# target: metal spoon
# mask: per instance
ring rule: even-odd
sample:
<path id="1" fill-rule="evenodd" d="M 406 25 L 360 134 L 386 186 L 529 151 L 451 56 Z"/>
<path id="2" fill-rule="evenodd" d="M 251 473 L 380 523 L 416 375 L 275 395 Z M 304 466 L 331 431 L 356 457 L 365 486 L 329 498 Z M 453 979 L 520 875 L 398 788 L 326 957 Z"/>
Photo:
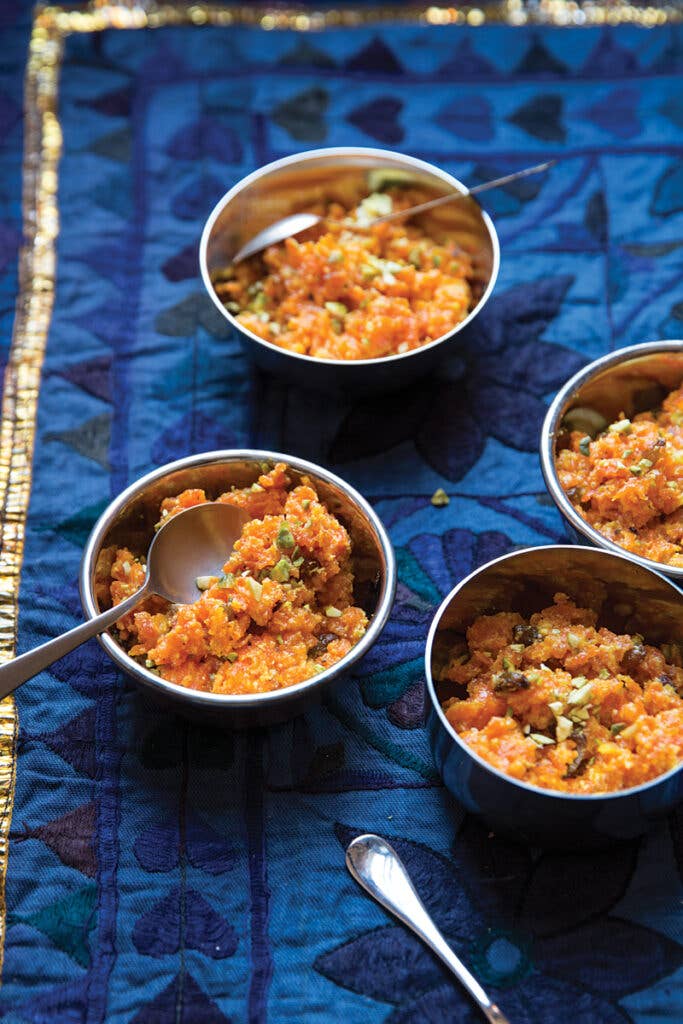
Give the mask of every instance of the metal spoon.
<path id="1" fill-rule="evenodd" d="M 169 518 L 155 535 L 147 554 L 147 575 L 141 588 L 121 603 L 77 627 L 0 667 L 0 700 L 26 681 L 95 635 L 103 632 L 139 604 L 144 597 L 156 594 L 174 603 L 190 603 L 198 597 L 196 582 L 198 576 L 213 575 L 224 562 L 248 517 L 241 509 L 225 503 L 204 503 L 187 509 Z"/>
<path id="2" fill-rule="evenodd" d="M 451 949 L 427 912 L 414 887 L 403 863 L 389 843 L 378 835 L 364 834 L 353 840 L 346 850 L 346 866 L 356 881 L 378 902 L 412 930 L 443 962 L 454 974 L 474 999 L 490 1024 L 510 1024 L 509 1020 L 491 1000 L 483 989 Z"/>
<path id="3" fill-rule="evenodd" d="M 261 231 L 239 249 L 230 262 L 235 265 L 268 247 L 311 228 L 326 219 L 320 216 L 306 213 L 297 213 L 278 220 Z M 365 230 L 377 224 L 394 220 L 410 218 L 416 214 L 456 200 L 502 186 L 518 179 L 545 171 L 557 162 L 552 160 L 486 182 L 461 192 L 453 192 L 407 209 L 397 211 L 377 217 L 361 226 Z"/>

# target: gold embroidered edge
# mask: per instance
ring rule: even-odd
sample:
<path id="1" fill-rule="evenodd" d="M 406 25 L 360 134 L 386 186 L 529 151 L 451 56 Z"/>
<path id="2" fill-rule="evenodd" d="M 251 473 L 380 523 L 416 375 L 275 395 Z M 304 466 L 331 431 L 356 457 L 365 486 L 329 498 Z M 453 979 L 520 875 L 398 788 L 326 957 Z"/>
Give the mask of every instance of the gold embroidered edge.
<path id="1" fill-rule="evenodd" d="M 57 87 L 62 44 L 59 32 L 34 25 L 30 43 L 25 79 L 25 132 L 22 199 L 24 241 L 19 258 L 19 286 L 10 354 L 5 372 L 0 425 L 0 662 L 9 661 L 15 653 L 19 584 L 23 554 L 26 517 L 30 495 L 37 406 L 41 371 L 54 295 L 54 241 L 58 230 L 56 193 L 57 163 L 61 149 L 61 135 L 56 116 Z M 18 722 L 15 701 L 10 697 L 0 703 L 0 972 L 2 968 L 6 925 L 5 886 L 9 852 L 9 834 L 14 796 Z"/>
<path id="2" fill-rule="evenodd" d="M 285 29 L 305 32 L 337 27 L 348 27 L 386 23 L 478 26 L 484 24 L 571 26 L 591 26 L 629 24 L 644 27 L 681 23 L 683 19 L 683 4 L 678 0 L 655 6 L 628 3 L 621 0 L 541 0 L 529 4 L 521 0 L 497 0 L 487 3 L 450 6 L 444 4 L 391 6 L 380 4 L 363 7 L 346 6 L 319 11 L 301 7 L 275 8 L 264 4 L 158 3 L 107 3 L 102 0 L 92 0 L 87 4 L 76 7 L 48 5 L 38 8 L 37 19 L 46 27 L 56 28 L 63 33 L 99 31 L 110 28 L 150 28 L 185 24 L 206 25 L 252 25 L 267 30 Z"/>

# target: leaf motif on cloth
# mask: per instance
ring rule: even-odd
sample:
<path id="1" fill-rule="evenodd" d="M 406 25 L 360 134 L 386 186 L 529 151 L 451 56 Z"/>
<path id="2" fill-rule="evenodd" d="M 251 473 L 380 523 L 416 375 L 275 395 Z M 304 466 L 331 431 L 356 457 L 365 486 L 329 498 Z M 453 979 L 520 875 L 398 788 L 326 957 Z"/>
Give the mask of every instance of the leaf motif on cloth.
<path id="1" fill-rule="evenodd" d="M 177 192 L 171 201 L 171 208 L 174 215 L 181 220 L 196 221 L 206 217 L 208 211 L 212 208 L 225 192 L 225 184 L 214 175 L 205 172 Z"/>
<path id="2" fill-rule="evenodd" d="M 131 160 L 132 146 L 132 131 L 127 127 L 106 134 L 95 140 L 88 148 L 90 152 L 119 163 L 127 164 Z"/>
<path id="3" fill-rule="evenodd" d="M 490 104 L 484 96 L 467 95 L 450 102 L 435 115 L 434 120 L 438 125 L 455 135 L 474 141 L 485 141 L 491 139 L 494 133 L 493 114 Z"/>
<path id="4" fill-rule="evenodd" d="M 81 509 L 56 525 L 50 522 L 49 529 L 54 530 L 64 537 L 81 550 L 85 544 L 94 524 L 109 503 L 107 499 Z"/>
<path id="5" fill-rule="evenodd" d="M 176 1024 L 231 1024 L 231 1019 L 222 1013 L 214 1001 L 206 995 L 192 975 L 186 972 L 178 976 L 154 998 L 140 1009 L 130 1020 L 129 1024 L 165 1024 L 172 1021 Z"/>
<path id="6" fill-rule="evenodd" d="M 307 38 L 303 37 L 298 39 L 294 46 L 281 57 L 277 64 L 283 67 L 301 67 L 332 68 L 336 66 L 334 59 L 320 47 L 314 46 Z"/>
<path id="7" fill-rule="evenodd" d="M 235 931 L 207 902 L 196 890 L 189 888 L 184 891 L 175 887 L 167 896 L 157 902 L 135 922 L 132 934 L 133 942 L 139 953 L 156 958 L 177 953 L 181 948 L 192 949 L 214 960 L 226 959 L 235 953 L 238 943 Z"/>
<path id="8" fill-rule="evenodd" d="M 109 470 L 109 450 L 111 439 L 112 414 L 108 412 L 96 416 L 86 421 L 78 427 L 58 432 L 52 432 L 44 434 L 44 441 L 60 441 L 67 445 L 84 457 L 90 459 L 98 464 L 104 469 Z"/>
<path id="9" fill-rule="evenodd" d="M 380 74 L 384 75 L 391 74 L 399 75 L 403 73 L 403 67 L 393 51 L 379 35 L 375 35 L 371 40 L 347 60 L 344 65 L 347 70 L 368 72 L 372 74 Z"/>
<path id="10" fill-rule="evenodd" d="M 387 144 L 396 144 L 402 141 L 404 137 L 404 130 L 398 119 L 403 109 L 403 102 L 392 96 L 382 96 L 356 108 L 346 115 L 346 120 L 374 139 Z"/>
<path id="11" fill-rule="evenodd" d="M 538 35 L 533 35 L 531 43 L 527 51 L 515 70 L 516 75 L 530 75 L 542 77 L 550 77 L 565 76 L 568 72 L 567 66 L 553 54 Z"/>
<path id="12" fill-rule="evenodd" d="M 271 114 L 271 119 L 294 139 L 301 142 L 320 142 L 326 139 L 328 131 L 325 116 L 329 103 L 329 94 L 319 85 L 297 94 L 283 101 L 275 107 Z"/>
<path id="13" fill-rule="evenodd" d="M 643 128 L 637 110 L 640 94 L 635 88 L 618 88 L 597 100 L 584 111 L 585 116 L 594 124 L 618 138 L 628 139 L 638 135 Z"/>
<path id="14" fill-rule="evenodd" d="M 553 94 L 542 94 L 532 98 L 517 109 L 507 120 L 515 124 L 528 134 L 543 141 L 550 142 L 564 142 L 566 137 L 566 131 L 561 121 L 563 110 L 563 101 L 561 96 Z"/>
<path id="15" fill-rule="evenodd" d="M 112 355 L 103 355 L 87 360 L 77 362 L 66 366 L 58 374 L 87 393 L 108 403 L 112 403 L 111 381 Z"/>
<path id="16" fill-rule="evenodd" d="M 190 243 L 168 259 L 162 264 L 161 269 L 167 280 L 173 283 L 196 278 L 199 246 L 199 238 Z"/>
<path id="17" fill-rule="evenodd" d="M 217 339 L 228 339 L 232 333 L 231 327 L 206 294 L 201 292 L 196 292 L 183 299 L 175 305 L 162 310 L 155 319 L 154 328 L 161 335 L 172 337 L 192 337 L 200 326 Z"/>
<path id="18" fill-rule="evenodd" d="M 650 212 L 655 215 L 665 217 L 683 210 L 683 162 L 676 160 L 670 162 L 658 179 L 650 206 Z"/>
<path id="19" fill-rule="evenodd" d="M 90 961 L 89 934 L 95 926 L 95 915 L 97 888 L 94 884 L 89 884 L 77 890 L 70 895 L 52 903 L 38 911 L 29 915 L 15 913 L 8 916 L 8 924 L 22 923 L 36 928 L 49 938 L 57 948 L 71 957 L 82 967 L 87 967 Z"/>
<path id="20" fill-rule="evenodd" d="M 46 824 L 34 827 L 24 825 L 24 832 L 14 837 L 14 841 L 24 841 L 30 839 L 39 839 L 55 853 L 62 863 L 79 871 L 93 879 L 97 872 L 97 860 L 94 842 L 97 814 L 96 803 L 92 801 L 77 808 Z"/>
<path id="21" fill-rule="evenodd" d="M 95 707 L 88 707 L 75 717 L 52 732 L 38 735 L 45 745 L 80 773 L 94 780 L 97 772 L 97 763 L 95 749 L 95 731 L 97 711 Z"/>

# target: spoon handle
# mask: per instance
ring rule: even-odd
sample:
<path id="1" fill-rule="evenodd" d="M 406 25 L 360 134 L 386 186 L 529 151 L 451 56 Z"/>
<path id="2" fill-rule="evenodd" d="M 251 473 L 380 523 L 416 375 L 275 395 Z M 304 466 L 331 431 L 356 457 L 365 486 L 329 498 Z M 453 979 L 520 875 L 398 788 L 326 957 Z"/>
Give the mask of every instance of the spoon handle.
<path id="1" fill-rule="evenodd" d="M 430 917 L 413 886 L 404 864 L 389 843 L 377 835 L 365 834 L 352 841 L 346 851 L 346 862 L 348 870 L 358 883 L 377 901 L 411 929 L 445 964 L 455 975 L 477 1003 L 490 1024 L 510 1024 L 509 1020 L 491 1000 L 474 977 L 454 953 Z"/>
<path id="2" fill-rule="evenodd" d="M 5 698 L 23 683 L 92 637 L 103 632 L 138 604 L 148 589 L 146 583 L 139 591 L 119 604 L 65 633 L 16 658 L 4 665 L 0 666 L 0 699 Z"/>
<path id="3" fill-rule="evenodd" d="M 368 226 L 408 217 L 460 199 L 478 194 L 485 191 L 503 186 L 513 181 L 535 174 L 545 172 L 557 162 L 552 160 L 529 167 L 483 183 L 461 192 L 452 192 L 407 209 L 393 212 L 373 219 Z"/>

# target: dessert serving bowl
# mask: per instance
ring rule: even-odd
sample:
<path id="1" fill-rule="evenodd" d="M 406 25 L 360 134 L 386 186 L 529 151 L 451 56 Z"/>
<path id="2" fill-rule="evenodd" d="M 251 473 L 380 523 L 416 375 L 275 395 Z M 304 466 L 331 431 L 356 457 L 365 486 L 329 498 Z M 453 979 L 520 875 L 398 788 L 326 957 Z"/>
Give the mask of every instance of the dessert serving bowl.
<path id="1" fill-rule="evenodd" d="M 541 467 L 548 490 L 563 517 L 570 537 L 583 544 L 587 543 L 617 553 L 625 553 L 640 564 L 667 574 L 676 580 L 683 582 L 683 567 L 677 567 L 629 552 L 601 533 L 580 515 L 560 483 L 556 462 L 559 446 L 570 429 L 583 429 L 588 434 L 596 433 L 592 423 L 606 425 L 615 421 L 622 412 L 628 419 L 637 414 L 657 407 L 668 392 L 679 387 L 683 381 L 683 340 L 668 340 L 635 345 L 608 354 L 584 367 L 564 385 L 550 405 L 541 431 L 540 448 Z"/>
<path id="2" fill-rule="evenodd" d="M 581 607 L 599 612 L 599 624 L 617 633 L 639 634 L 647 644 L 666 644 L 683 641 L 683 594 L 669 579 L 621 555 L 593 548 L 557 545 L 517 551 L 483 565 L 455 587 L 439 607 L 428 635 L 426 654 L 429 735 L 436 764 L 448 789 L 467 809 L 481 817 L 491 829 L 522 842 L 570 849 L 604 845 L 613 840 L 631 838 L 645 831 L 653 820 L 665 814 L 683 797 L 683 766 L 679 765 L 641 785 L 607 792 L 587 793 L 570 792 L 528 784 L 494 767 L 460 737 L 444 712 L 443 702 L 460 695 L 455 684 L 444 679 L 444 668 L 454 647 L 479 615 L 515 611 L 526 617 L 552 604 L 555 593 L 565 593 Z"/>
<path id="3" fill-rule="evenodd" d="M 218 310 L 239 332 L 248 354 L 261 368 L 284 377 L 306 388 L 364 393 L 396 389 L 409 384 L 426 373 L 471 330 L 494 288 L 499 268 L 499 243 L 492 221 L 471 197 L 422 214 L 414 219 L 432 238 L 453 241 L 472 258 L 473 267 L 473 305 L 466 317 L 449 332 L 411 351 L 369 359 L 325 359 L 290 351 L 258 336 L 233 316 L 216 293 L 214 282 L 242 246 L 266 227 L 290 214 L 309 211 L 322 201 L 337 200 L 348 208 L 382 186 L 382 180 L 417 186 L 430 198 L 466 189 L 446 171 L 407 155 L 378 149 L 338 147 L 301 153 L 268 164 L 239 181 L 218 203 L 206 222 L 200 244 L 200 268 L 205 287 Z"/>
<path id="4" fill-rule="evenodd" d="M 237 727 L 268 725 L 299 713 L 319 698 L 328 687 L 336 685 L 350 667 L 369 650 L 378 637 L 389 616 L 396 587 L 396 569 L 394 552 L 382 523 L 366 500 L 346 483 L 324 469 L 300 459 L 268 451 L 248 450 L 227 450 L 194 455 L 160 467 L 135 482 L 110 504 L 96 523 L 85 547 L 80 572 L 81 598 L 86 615 L 91 619 L 101 610 L 98 598 L 103 589 L 97 586 L 98 563 L 112 548 L 125 547 L 145 554 L 154 535 L 161 502 L 190 488 L 202 488 L 210 500 L 232 489 L 253 486 L 261 474 L 278 463 L 284 463 L 295 485 L 307 476 L 327 509 L 344 525 L 351 539 L 354 575 L 354 602 L 364 610 L 369 621 L 364 635 L 339 662 L 303 681 L 266 692 L 242 693 L 217 693 L 184 687 L 161 677 L 131 655 L 107 632 L 98 639 L 114 662 L 147 690 L 173 703 L 178 711 L 194 713 L 218 725 Z"/>

